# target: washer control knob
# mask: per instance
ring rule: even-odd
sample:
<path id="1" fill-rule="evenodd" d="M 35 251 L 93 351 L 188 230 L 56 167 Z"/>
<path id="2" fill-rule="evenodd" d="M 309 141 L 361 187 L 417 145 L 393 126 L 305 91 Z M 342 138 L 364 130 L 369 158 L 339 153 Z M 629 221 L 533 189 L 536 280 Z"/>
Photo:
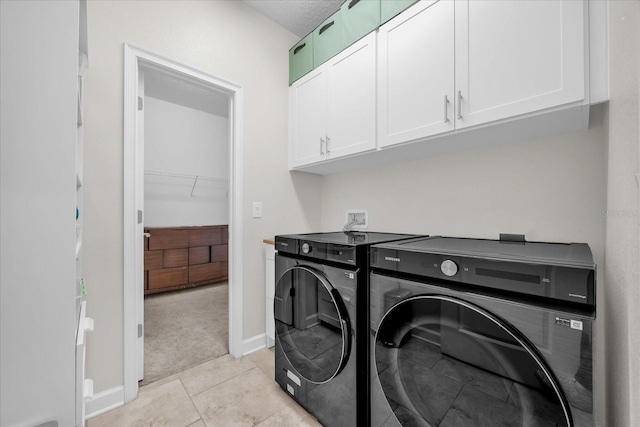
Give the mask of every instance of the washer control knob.
<path id="1" fill-rule="evenodd" d="M 311 249 L 308 243 L 304 243 L 302 246 L 302 250 L 304 254 L 308 254 L 309 253 Z"/>
<path id="2" fill-rule="evenodd" d="M 458 270 L 458 268 L 457 264 L 453 261 L 449 260 L 446 260 L 441 263 L 441 270 L 443 274 L 449 277 L 451 277 L 457 274 Z"/>

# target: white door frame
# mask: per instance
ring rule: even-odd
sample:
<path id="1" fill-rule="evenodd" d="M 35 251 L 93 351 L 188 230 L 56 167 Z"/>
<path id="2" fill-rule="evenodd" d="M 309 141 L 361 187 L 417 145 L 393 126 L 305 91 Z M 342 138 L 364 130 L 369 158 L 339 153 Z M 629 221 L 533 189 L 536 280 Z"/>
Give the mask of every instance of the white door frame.
<path id="1" fill-rule="evenodd" d="M 242 268 L 242 240 L 243 232 L 242 221 L 243 133 L 243 89 L 239 85 L 220 79 L 174 61 L 125 44 L 124 51 L 124 254 L 124 403 L 134 400 L 138 392 L 138 359 L 142 350 L 138 345 L 138 327 L 143 315 L 143 222 L 138 220 L 138 211 L 142 211 L 144 196 L 144 153 L 143 142 L 137 138 L 138 73 L 140 62 L 175 73 L 179 73 L 230 95 L 230 151 L 229 218 L 229 353 L 236 357 L 242 356 L 242 302 L 243 289 Z"/>

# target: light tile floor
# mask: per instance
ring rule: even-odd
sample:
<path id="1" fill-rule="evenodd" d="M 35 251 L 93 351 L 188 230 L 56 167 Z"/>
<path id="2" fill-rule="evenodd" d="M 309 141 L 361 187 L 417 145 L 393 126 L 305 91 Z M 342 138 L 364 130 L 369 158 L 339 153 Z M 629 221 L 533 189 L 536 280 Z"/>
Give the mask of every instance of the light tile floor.
<path id="1" fill-rule="evenodd" d="M 128 404 L 88 420 L 87 427 L 134 427 L 153 426 L 182 427 L 247 426 L 291 426 L 322 427 L 314 417 L 308 413 L 284 392 L 280 388 L 274 380 L 274 353 L 270 350 L 264 349 L 244 357 L 235 359 L 228 354 L 140 388 L 138 398 Z"/>

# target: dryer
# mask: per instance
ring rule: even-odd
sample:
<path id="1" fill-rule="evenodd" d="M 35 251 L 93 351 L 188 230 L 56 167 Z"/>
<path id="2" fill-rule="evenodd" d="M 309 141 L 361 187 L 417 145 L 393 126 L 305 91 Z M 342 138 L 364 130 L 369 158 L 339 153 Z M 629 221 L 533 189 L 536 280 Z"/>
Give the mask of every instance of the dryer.
<path id="1" fill-rule="evenodd" d="M 387 426 L 593 426 L 595 421 L 593 398 L 593 355 L 596 306 L 596 268 L 588 245 L 430 237 L 378 245 L 371 247 L 370 311 L 371 355 L 371 426 Z"/>
<path id="2" fill-rule="evenodd" d="M 275 378 L 279 385 L 324 425 L 334 427 L 350 427 L 367 425 L 368 411 L 367 403 L 368 379 L 368 336 L 367 332 L 368 316 L 369 248 L 371 244 L 415 237 L 403 234 L 364 232 L 337 232 L 275 236 L 276 278 L 274 305 L 275 329 Z"/>

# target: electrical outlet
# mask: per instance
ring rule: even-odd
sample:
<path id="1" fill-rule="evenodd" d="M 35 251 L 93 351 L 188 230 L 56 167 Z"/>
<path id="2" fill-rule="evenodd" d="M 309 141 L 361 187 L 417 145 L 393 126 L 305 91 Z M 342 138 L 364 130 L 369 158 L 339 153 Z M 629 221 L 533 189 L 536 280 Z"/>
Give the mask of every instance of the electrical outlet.
<path id="1" fill-rule="evenodd" d="M 352 224 L 349 229 L 359 230 L 368 229 L 368 215 L 366 210 L 359 209 L 346 210 L 346 224 Z"/>

